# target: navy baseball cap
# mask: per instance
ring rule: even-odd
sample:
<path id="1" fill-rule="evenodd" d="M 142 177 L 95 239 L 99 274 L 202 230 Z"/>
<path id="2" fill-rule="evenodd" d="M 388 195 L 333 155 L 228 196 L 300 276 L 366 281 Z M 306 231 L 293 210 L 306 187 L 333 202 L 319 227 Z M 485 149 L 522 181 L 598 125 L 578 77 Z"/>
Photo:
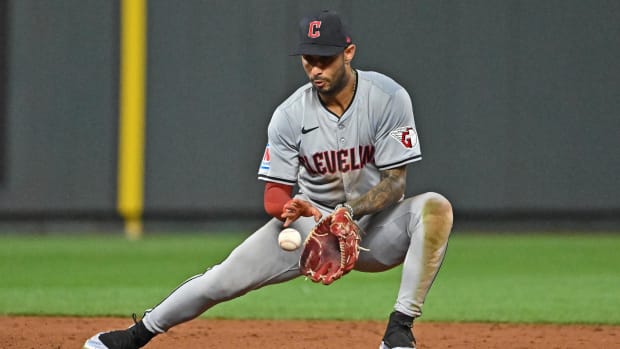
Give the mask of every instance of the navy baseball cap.
<path id="1" fill-rule="evenodd" d="M 299 41 L 298 45 L 291 55 L 305 55 L 332 56 L 340 53 L 351 43 L 351 39 L 339 15 L 335 12 L 327 10 L 304 17 L 299 23 Z"/>

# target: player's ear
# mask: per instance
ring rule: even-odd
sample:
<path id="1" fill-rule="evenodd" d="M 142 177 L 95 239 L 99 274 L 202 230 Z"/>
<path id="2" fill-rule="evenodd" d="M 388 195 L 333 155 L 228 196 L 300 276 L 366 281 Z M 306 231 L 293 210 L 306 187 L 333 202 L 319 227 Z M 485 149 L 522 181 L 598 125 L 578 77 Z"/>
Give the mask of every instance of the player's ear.
<path id="1" fill-rule="evenodd" d="M 355 44 L 351 44 L 345 48 L 343 53 L 344 55 L 344 60 L 346 63 L 350 63 L 353 59 L 355 54 L 356 47 Z"/>

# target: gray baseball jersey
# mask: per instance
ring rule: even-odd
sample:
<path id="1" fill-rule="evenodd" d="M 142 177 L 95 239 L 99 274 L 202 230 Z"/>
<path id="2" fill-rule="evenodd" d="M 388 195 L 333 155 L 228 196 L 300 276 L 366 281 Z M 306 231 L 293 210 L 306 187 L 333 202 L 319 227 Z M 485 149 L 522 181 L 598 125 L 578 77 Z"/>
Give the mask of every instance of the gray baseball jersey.
<path id="1" fill-rule="evenodd" d="M 421 153 L 416 131 L 411 100 L 406 90 L 393 80 L 383 74 L 358 70 L 358 80 L 355 95 L 350 106 L 340 118 L 333 114 L 321 103 L 310 82 L 298 89 L 275 110 L 268 129 L 268 143 L 257 175 L 261 180 L 299 186 L 299 190 L 313 202 L 330 207 L 362 195 L 380 181 L 380 171 L 401 166 L 421 159 Z"/>
<path id="2" fill-rule="evenodd" d="M 380 171 L 401 166 L 421 159 L 420 147 L 416 133 L 411 101 L 406 91 L 394 81 L 379 73 L 358 71 L 357 87 L 352 103 L 340 118 L 330 113 L 321 103 L 315 91 L 309 83 L 300 88 L 276 109 L 268 129 L 268 144 L 258 173 L 261 180 L 299 186 L 299 197 L 313 201 L 323 215 L 329 214 L 335 205 L 363 194 L 380 181 Z M 282 221 L 272 218 L 232 251 L 226 259 L 203 273 L 187 280 L 155 307 L 146 311 L 143 321 L 148 331 L 161 333 L 178 324 L 194 318 L 215 305 L 267 285 L 283 282 L 300 276 L 299 261 L 302 249 L 284 251 L 278 246 L 277 237 L 282 228 Z M 355 266 L 358 271 L 379 272 L 403 263 L 402 279 L 394 309 L 411 316 L 419 316 L 427 293 L 439 268 L 445 252 L 449 230 L 427 227 L 423 215 L 427 203 L 446 200 L 437 193 L 425 193 L 402 200 L 378 213 L 364 216 L 357 222 L 363 231 L 362 244 L 365 248 Z M 316 223 L 312 217 L 301 217 L 290 225 L 299 231 L 304 239 Z"/>

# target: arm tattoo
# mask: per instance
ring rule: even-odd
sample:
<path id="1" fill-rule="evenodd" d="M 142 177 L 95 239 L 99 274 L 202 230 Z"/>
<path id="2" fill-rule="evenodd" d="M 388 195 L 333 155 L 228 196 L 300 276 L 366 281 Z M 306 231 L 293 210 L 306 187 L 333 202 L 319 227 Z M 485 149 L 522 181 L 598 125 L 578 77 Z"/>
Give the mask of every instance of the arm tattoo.
<path id="1" fill-rule="evenodd" d="M 400 200 L 405 193 L 406 175 L 406 167 L 397 167 L 399 168 L 389 169 L 381 172 L 381 180 L 378 184 L 363 195 L 357 198 L 347 202 L 353 209 L 356 219 L 368 214 L 378 212 Z"/>

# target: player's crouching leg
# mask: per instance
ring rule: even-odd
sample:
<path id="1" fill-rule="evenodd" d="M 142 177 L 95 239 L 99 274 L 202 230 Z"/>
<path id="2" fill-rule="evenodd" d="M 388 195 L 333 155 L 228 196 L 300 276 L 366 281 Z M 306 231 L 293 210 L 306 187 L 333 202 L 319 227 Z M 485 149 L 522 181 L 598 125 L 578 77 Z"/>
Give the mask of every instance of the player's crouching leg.
<path id="1" fill-rule="evenodd" d="M 427 234 L 427 239 L 436 240 L 440 240 L 430 245 L 436 245 L 442 241 L 446 242 L 452 229 L 453 219 L 452 204 L 442 195 L 434 192 L 424 193 L 425 201 L 422 212 L 422 220 Z"/>
<path id="2" fill-rule="evenodd" d="M 386 330 L 379 349 L 416 349 L 416 341 L 412 330 L 414 319 L 421 315 L 422 305 L 439 269 L 446 251 L 449 236 L 452 228 L 453 218 L 452 206 L 445 197 L 437 193 L 429 192 L 416 197 L 411 200 L 413 210 L 420 213 L 421 226 L 417 220 L 411 222 L 416 227 L 412 241 L 412 250 L 414 258 L 409 258 L 409 265 L 404 267 L 403 283 L 410 287 L 401 287 L 395 310 L 391 313 Z M 411 270 L 412 274 L 407 274 L 405 270 Z"/>
<path id="3" fill-rule="evenodd" d="M 421 218 L 424 232 L 423 253 L 427 270 L 424 273 L 433 277 L 426 281 L 430 282 L 424 287 L 427 291 L 440 267 L 446 252 L 449 236 L 451 232 L 453 223 L 453 215 L 452 206 L 448 200 L 440 194 L 432 192 L 424 194 L 425 198 L 422 210 Z"/>
<path id="4" fill-rule="evenodd" d="M 442 264 L 447 248 L 449 236 L 451 232 L 453 220 L 452 206 L 446 198 L 438 193 L 429 192 L 414 197 L 411 203 L 411 209 L 416 213 L 410 223 L 412 233 L 409 249 L 403 271 L 402 285 L 395 310 L 413 317 L 421 317 L 424 301 Z"/>

